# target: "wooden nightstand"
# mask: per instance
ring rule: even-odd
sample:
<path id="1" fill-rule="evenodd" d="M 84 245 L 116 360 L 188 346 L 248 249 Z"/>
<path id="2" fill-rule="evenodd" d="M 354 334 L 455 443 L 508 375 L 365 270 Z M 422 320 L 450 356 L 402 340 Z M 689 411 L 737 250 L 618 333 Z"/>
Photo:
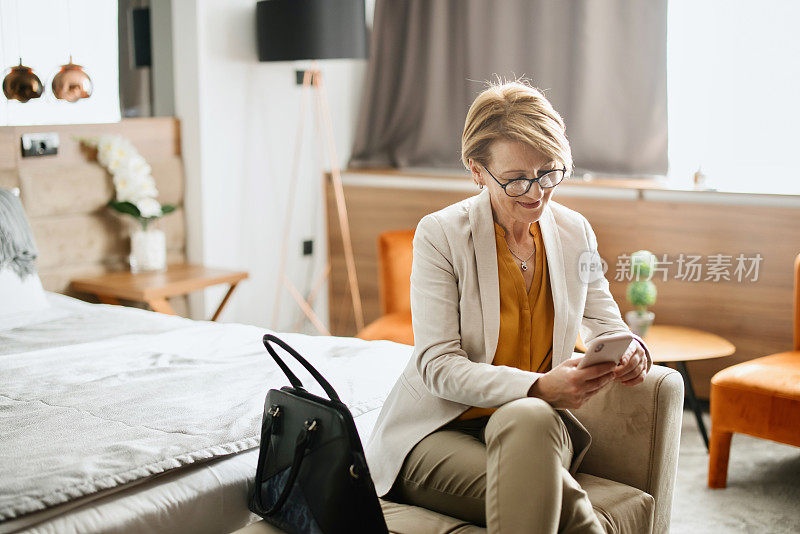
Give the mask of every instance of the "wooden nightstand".
<path id="1" fill-rule="evenodd" d="M 168 303 L 167 298 L 186 294 L 219 284 L 230 284 L 228 290 L 211 320 L 216 321 L 237 285 L 242 280 L 248 278 L 248 273 L 244 272 L 209 268 L 199 265 L 179 263 L 168 265 L 166 272 L 158 272 L 133 274 L 129 271 L 108 273 L 100 276 L 74 279 L 70 282 L 73 290 L 96 295 L 102 303 L 119 305 L 121 299 L 144 302 L 154 311 L 172 315 L 178 315 Z"/>

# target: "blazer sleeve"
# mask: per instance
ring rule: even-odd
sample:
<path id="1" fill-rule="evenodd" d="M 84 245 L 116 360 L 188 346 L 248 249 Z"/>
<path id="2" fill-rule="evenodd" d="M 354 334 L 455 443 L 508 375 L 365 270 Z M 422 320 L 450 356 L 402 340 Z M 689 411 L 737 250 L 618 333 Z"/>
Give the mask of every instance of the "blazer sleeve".
<path id="1" fill-rule="evenodd" d="M 582 341 L 586 344 L 595 338 L 606 334 L 617 333 L 630 333 L 643 348 L 647 358 L 647 372 L 652 367 L 652 359 L 649 349 L 641 337 L 633 333 L 621 317 L 620 311 L 609 289 L 607 278 L 603 275 L 587 284 L 587 292 L 584 310 L 580 326 L 580 333 Z M 587 219 L 583 217 L 584 226 L 589 249 L 598 257 L 596 236 Z"/>
<path id="2" fill-rule="evenodd" d="M 529 389 L 541 374 L 522 370 L 514 367 L 494 365 L 470 360 L 461 343 L 459 293 L 457 276 L 454 269 L 452 251 L 439 221 L 432 214 L 424 217 L 418 224 L 413 241 L 413 254 L 410 297 L 415 345 L 412 358 L 425 386 L 431 394 L 444 399 L 472 406 L 494 408 L 516 399 L 526 397 Z"/>

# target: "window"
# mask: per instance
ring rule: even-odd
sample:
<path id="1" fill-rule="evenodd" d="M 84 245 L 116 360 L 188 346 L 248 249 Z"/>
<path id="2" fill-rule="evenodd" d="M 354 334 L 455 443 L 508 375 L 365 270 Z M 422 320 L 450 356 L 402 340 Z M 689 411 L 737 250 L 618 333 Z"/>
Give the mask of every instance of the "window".
<path id="1" fill-rule="evenodd" d="M 689 186 L 692 174 L 700 167 L 707 176 L 707 186 L 729 191 L 791 193 L 800 194 L 800 134 L 800 36 L 796 28 L 800 15 L 800 3 L 792 0 L 670 0 L 668 11 L 668 84 L 669 180 L 676 186 Z"/>

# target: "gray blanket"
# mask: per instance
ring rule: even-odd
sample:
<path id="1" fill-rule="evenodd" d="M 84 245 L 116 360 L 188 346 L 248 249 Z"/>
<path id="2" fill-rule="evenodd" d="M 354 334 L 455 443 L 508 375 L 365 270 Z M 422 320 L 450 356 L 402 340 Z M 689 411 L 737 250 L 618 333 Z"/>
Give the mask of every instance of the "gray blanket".
<path id="1" fill-rule="evenodd" d="M 11 519 L 190 464 L 256 447 L 266 390 L 289 384 L 260 343 L 266 330 L 251 326 L 193 321 L 130 308 L 87 304 L 53 295 L 56 320 L 45 315 L 0 332 L 0 522 Z M 368 342 L 351 338 L 277 334 L 304 355 L 328 378 L 356 417 L 377 410 L 411 354 L 411 347 L 388 342 Z M 323 394 L 306 373 L 299 374 L 313 392 Z"/>
<path id="2" fill-rule="evenodd" d="M 27 220 L 24 210 L 19 198 L 13 192 L 0 188 L 0 270 L 8 266 L 21 278 L 32 274 L 36 271 L 35 262 L 38 253 L 34 243 L 32 231 Z"/>

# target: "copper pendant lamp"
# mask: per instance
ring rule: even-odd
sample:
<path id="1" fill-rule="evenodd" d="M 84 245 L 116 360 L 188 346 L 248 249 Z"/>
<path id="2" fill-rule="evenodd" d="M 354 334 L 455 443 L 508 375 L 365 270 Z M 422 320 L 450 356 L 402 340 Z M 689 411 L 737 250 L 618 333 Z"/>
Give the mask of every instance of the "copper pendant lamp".
<path id="1" fill-rule="evenodd" d="M 93 82 L 82 66 L 74 63 L 70 54 L 68 63 L 60 66 L 58 72 L 53 76 L 50 84 L 54 98 L 73 103 L 91 96 L 93 91 Z M 22 103 L 28 102 L 30 99 L 42 97 L 45 86 L 31 68 L 23 65 L 20 57 L 20 65 L 10 68 L 4 78 L 2 86 L 4 95 L 10 100 L 17 100 Z M 71 28 L 71 5 L 68 1 L 66 17 L 68 30 L 68 40 L 71 44 L 72 33 Z M 16 16 L 18 33 L 20 27 L 19 22 L 19 6 L 17 2 Z M 21 48 L 19 33 L 17 47 Z"/>
<path id="2" fill-rule="evenodd" d="M 72 16 L 71 1 L 68 0 L 65 5 L 66 10 L 65 17 L 67 24 L 67 40 L 69 48 L 69 63 L 61 65 L 59 71 L 52 77 L 51 86 L 53 96 L 57 99 L 72 103 L 91 97 L 93 90 L 93 83 L 90 77 L 82 66 L 74 63 L 72 57 L 73 43 Z"/>
<path id="3" fill-rule="evenodd" d="M 17 39 L 17 50 L 20 56 L 19 64 L 7 70 L 2 83 L 3 93 L 8 100 L 16 100 L 22 103 L 25 103 L 32 99 L 40 98 L 44 91 L 44 86 L 39 78 L 33 71 L 33 69 L 22 64 L 19 16 L 19 4 L 17 0 L 15 13 L 16 17 Z"/>
<path id="4" fill-rule="evenodd" d="M 55 98 L 74 103 L 82 99 L 89 98 L 92 94 L 93 84 L 89 76 L 81 65 L 74 64 L 70 55 L 69 63 L 62 65 L 58 73 L 53 77 L 51 85 L 52 91 Z"/>
<path id="5" fill-rule="evenodd" d="M 30 67 L 24 66 L 20 58 L 19 65 L 12 67 L 6 76 L 4 77 L 2 86 L 5 97 L 10 100 L 17 100 L 23 104 L 31 99 L 42 97 L 44 86 L 39 78 Z"/>

